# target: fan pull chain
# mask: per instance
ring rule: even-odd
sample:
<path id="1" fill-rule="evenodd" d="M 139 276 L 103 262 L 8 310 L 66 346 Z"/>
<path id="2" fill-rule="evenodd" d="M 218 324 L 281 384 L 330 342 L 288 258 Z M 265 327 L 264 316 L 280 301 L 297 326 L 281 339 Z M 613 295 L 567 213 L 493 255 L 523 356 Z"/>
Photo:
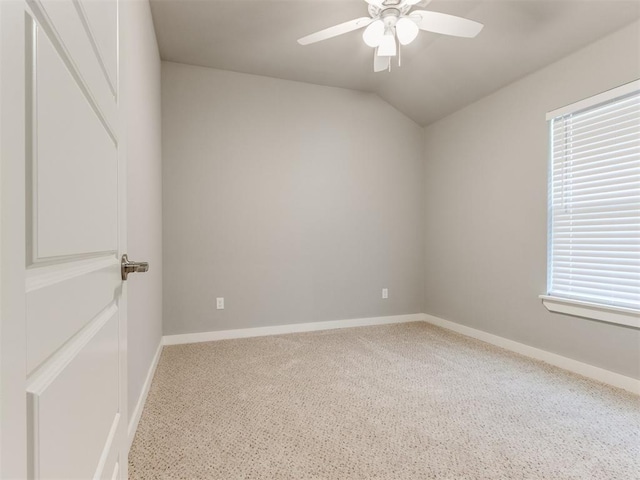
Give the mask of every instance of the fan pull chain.
<path id="1" fill-rule="evenodd" d="M 398 67 L 401 67 L 401 56 L 402 46 L 400 42 L 398 42 Z"/>

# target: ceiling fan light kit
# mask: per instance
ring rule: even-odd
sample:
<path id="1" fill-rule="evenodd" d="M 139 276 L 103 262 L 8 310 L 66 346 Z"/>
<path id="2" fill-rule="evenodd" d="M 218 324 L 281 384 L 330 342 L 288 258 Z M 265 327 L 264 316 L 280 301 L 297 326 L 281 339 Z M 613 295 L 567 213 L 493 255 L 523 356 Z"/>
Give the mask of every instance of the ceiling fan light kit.
<path id="1" fill-rule="evenodd" d="M 483 28 L 482 24 L 468 19 L 446 14 L 424 10 L 411 10 L 415 5 L 420 4 L 424 7 L 429 4 L 431 0 L 365 0 L 368 4 L 368 12 L 371 17 L 363 17 L 328 28 L 299 39 L 298 44 L 307 45 L 360 29 L 365 28 L 362 37 L 365 44 L 374 49 L 374 72 L 390 70 L 391 62 L 391 57 L 399 56 L 400 45 L 404 46 L 408 45 L 416 39 L 420 30 L 441 34 L 472 38 L 476 36 Z"/>
<path id="2" fill-rule="evenodd" d="M 377 54 L 378 56 L 389 57 L 396 56 L 397 53 L 395 37 L 392 33 L 385 33 L 379 45 Z"/>
<path id="3" fill-rule="evenodd" d="M 400 18 L 396 24 L 396 34 L 399 42 L 404 46 L 408 45 L 415 40 L 419 32 L 419 28 L 415 22 L 407 17 L 402 17 L 404 18 Z"/>
<path id="4" fill-rule="evenodd" d="M 368 25 L 364 31 L 362 36 L 365 43 L 370 47 L 374 48 L 378 46 L 385 31 L 384 22 L 377 20 L 372 22 Z"/>

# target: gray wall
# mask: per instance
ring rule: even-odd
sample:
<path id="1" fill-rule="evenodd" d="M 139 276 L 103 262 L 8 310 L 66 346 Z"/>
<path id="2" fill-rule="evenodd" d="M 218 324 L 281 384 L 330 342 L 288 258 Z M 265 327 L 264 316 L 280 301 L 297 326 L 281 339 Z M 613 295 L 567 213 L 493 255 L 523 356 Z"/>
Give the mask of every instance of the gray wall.
<path id="1" fill-rule="evenodd" d="M 546 288 L 547 192 L 547 135 L 546 112 L 630 81 L 640 77 L 640 25 L 636 23 L 561 60 L 430 126 L 425 129 L 426 263 L 425 312 L 434 315 L 633 377 L 640 378 L 640 331 L 614 325 L 547 312 L 538 297 Z"/>
<path id="2" fill-rule="evenodd" d="M 161 72 L 160 61 L 148 1 L 123 1 L 122 8 L 127 8 L 126 25 L 127 45 L 125 58 L 127 133 L 126 131 L 128 199 L 127 207 L 128 253 L 131 259 L 150 262 L 150 271 L 143 275 L 132 275 L 127 282 L 128 288 L 128 396 L 129 417 L 132 415 L 162 335 L 162 208 L 160 78 Z"/>
<path id="3" fill-rule="evenodd" d="M 372 94 L 185 65 L 162 62 L 164 233 L 164 334 L 173 334 L 421 312 L 423 303 L 424 240 L 423 169 L 423 129 Z M 226 310 L 215 310 L 215 297 L 225 297 Z M 390 299 L 381 300 L 381 288 L 390 288 Z"/>

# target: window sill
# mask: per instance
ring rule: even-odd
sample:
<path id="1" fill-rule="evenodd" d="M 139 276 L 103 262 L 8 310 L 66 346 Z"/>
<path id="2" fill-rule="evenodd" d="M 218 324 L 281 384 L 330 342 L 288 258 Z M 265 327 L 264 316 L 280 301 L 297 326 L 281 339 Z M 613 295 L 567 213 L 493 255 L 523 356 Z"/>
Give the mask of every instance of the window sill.
<path id="1" fill-rule="evenodd" d="M 640 312 L 636 310 L 618 307 L 609 306 L 545 295 L 540 295 L 543 304 L 549 311 L 612 323 L 640 329 Z"/>

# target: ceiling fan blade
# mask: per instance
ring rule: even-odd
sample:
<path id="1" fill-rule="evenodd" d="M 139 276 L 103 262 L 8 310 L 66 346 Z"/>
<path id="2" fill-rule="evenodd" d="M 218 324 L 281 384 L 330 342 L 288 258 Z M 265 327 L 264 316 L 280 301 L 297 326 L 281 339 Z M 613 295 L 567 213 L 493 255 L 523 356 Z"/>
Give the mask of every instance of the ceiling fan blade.
<path id="1" fill-rule="evenodd" d="M 367 17 L 362 17 L 327 28 L 304 37 L 297 40 L 300 45 L 306 45 L 314 43 L 353 31 L 365 27 L 374 20 L 373 18 Z"/>
<path id="2" fill-rule="evenodd" d="M 373 5 L 377 7 L 382 7 L 383 3 L 384 0 L 365 0 L 368 4 Z"/>
<path id="3" fill-rule="evenodd" d="M 481 31 L 484 25 L 480 23 L 464 18 L 442 13 L 423 10 L 417 10 L 409 13 L 409 17 L 416 22 L 419 28 L 426 31 L 442 34 L 462 37 L 473 38 Z"/>
<path id="4" fill-rule="evenodd" d="M 374 51 L 374 72 L 379 72 L 387 70 L 391 61 L 391 57 L 385 56 L 378 56 L 378 51 L 377 47 Z"/>

